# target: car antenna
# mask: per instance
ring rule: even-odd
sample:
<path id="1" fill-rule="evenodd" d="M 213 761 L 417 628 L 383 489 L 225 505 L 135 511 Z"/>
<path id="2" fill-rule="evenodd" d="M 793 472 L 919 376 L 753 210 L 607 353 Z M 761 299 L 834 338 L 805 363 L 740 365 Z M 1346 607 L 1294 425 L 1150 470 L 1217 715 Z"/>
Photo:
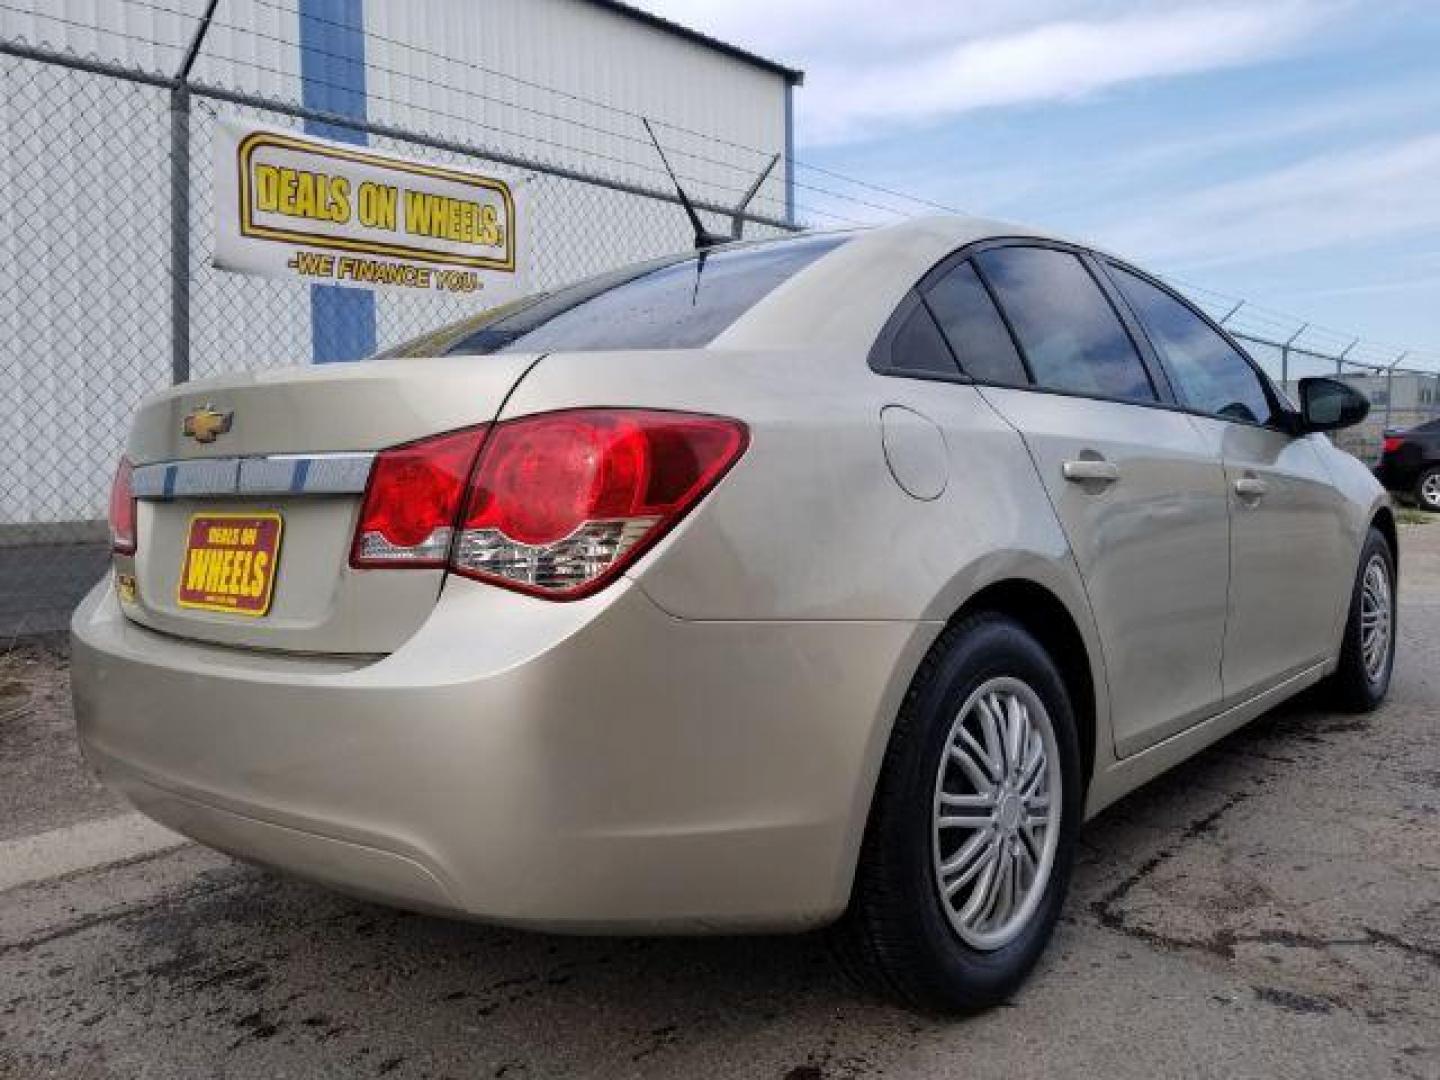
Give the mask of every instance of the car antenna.
<path id="1" fill-rule="evenodd" d="M 681 204 L 694 230 L 694 247 L 703 254 L 713 247 L 730 242 L 731 238 L 711 232 L 705 228 L 686 192 L 673 171 L 647 118 L 640 117 L 673 184 Z"/>

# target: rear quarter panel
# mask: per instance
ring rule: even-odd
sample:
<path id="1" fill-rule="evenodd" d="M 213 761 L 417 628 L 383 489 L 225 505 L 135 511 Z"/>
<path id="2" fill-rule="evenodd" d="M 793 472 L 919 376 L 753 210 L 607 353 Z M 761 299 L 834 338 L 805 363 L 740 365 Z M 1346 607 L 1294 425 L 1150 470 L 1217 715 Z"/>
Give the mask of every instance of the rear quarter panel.
<path id="1" fill-rule="evenodd" d="M 864 728 L 865 764 L 854 780 L 847 874 L 853 865 L 878 770 L 900 702 L 921 660 L 946 623 L 979 589 L 1015 577 L 1045 586 L 1066 605 L 1086 642 L 1096 694 L 1097 753 L 1109 755 L 1108 697 L 1098 641 L 1070 551 L 1019 435 L 968 385 L 881 376 L 869 371 L 863 353 L 813 349 L 711 350 L 692 352 L 552 355 L 530 372 L 506 407 L 506 417 L 565 407 L 619 405 L 696 411 L 736 417 L 750 426 L 752 442 L 744 457 L 694 513 L 632 569 L 629 576 L 665 611 L 686 620 L 772 622 L 908 622 L 915 630 L 895 660 L 887 685 L 856 701 L 855 715 L 831 717 L 838 729 Z M 942 432 L 946 485 L 937 498 L 919 499 L 906 493 L 891 473 L 882 439 L 881 410 L 896 404 L 931 420 Z"/>
<path id="2" fill-rule="evenodd" d="M 1032 576 L 1061 592 L 1067 604 L 1081 597 L 1069 551 L 1021 440 L 971 386 L 878 376 L 866 368 L 864 356 L 802 350 L 710 351 L 567 354 L 548 357 L 525 379 L 506 407 L 506 417 L 580 405 L 621 405 L 688 410 L 736 417 L 749 425 L 752 442 L 744 457 L 694 514 L 632 570 L 632 575 L 658 604 L 677 617 L 699 619 L 903 620 L 944 622 L 977 589 L 1004 576 Z M 947 482 L 939 498 L 917 500 L 900 487 L 887 463 L 880 422 L 881 409 L 898 404 L 930 419 L 943 431 Z"/>

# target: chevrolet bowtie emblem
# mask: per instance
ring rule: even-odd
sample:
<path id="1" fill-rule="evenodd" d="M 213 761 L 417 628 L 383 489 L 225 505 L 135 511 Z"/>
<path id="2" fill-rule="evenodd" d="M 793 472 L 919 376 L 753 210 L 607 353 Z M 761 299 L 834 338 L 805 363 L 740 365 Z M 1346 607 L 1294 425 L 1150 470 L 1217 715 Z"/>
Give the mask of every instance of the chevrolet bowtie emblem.
<path id="1" fill-rule="evenodd" d="M 182 429 L 183 434 L 203 444 L 213 443 L 220 435 L 230 432 L 234 415 L 233 411 L 220 412 L 208 404 L 203 407 L 193 410 L 184 417 Z"/>

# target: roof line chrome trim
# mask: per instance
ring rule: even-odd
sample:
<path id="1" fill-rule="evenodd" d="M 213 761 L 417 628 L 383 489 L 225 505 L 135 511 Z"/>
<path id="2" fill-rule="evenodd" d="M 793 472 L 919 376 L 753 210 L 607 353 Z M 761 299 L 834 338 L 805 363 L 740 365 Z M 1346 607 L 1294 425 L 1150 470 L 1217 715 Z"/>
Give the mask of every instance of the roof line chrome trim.
<path id="1" fill-rule="evenodd" d="M 333 452 L 308 454 L 285 453 L 281 454 L 181 460 L 136 466 L 132 475 L 132 487 L 136 498 L 161 502 L 179 498 L 206 498 L 259 495 L 320 495 L 363 494 L 375 455 L 371 452 Z"/>

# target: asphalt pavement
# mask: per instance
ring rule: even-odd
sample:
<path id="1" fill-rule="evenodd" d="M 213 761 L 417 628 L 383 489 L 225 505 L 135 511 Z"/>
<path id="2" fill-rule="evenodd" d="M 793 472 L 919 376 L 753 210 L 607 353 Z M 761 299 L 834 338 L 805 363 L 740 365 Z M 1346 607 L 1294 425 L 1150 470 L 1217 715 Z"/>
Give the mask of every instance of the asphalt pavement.
<path id="1" fill-rule="evenodd" d="M 855 1078 L 1202 1077 L 1440 1078 L 1440 522 L 1402 529 L 1401 641 L 1390 702 L 1371 716 L 1335 715 L 1305 701 L 1263 718 L 1112 808 L 1084 830 L 1081 862 L 1061 928 L 1035 975 L 1011 1004 L 966 1021 L 920 1016 L 861 995 L 832 970 L 822 937 L 634 940 L 547 937 L 396 912 L 251 868 L 149 826 L 90 781 L 68 738 L 63 657 L 20 645 L 0 666 L 0 1077 L 48 1077 L 751 1077 L 796 1080 Z"/>

